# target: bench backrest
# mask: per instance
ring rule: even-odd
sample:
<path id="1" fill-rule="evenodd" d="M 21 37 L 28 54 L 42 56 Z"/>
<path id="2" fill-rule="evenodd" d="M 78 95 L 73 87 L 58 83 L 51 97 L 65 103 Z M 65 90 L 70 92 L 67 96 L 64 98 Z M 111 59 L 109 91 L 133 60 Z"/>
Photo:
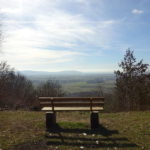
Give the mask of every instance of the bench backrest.
<path id="1" fill-rule="evenodd" d="M 39 97 L 39 99 L 41 110 L 54 111 L 100 111 L 104 109 L 104 97 Z"/>

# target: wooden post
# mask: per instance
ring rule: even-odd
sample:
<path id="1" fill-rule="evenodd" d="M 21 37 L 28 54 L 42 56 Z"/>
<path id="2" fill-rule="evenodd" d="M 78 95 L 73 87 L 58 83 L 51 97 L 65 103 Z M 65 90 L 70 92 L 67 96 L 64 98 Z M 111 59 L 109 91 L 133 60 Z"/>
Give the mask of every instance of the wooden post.
<path id="1" fill-rule="evenodd" d="M 49 130 L 54 129 L 56 126 L 56 113 L 54 112 L 46 112 L 46 129 Z"/>
<path id="2" fill-rule="evenodd" d="M 98 112 L 91 112 L 90 121 L 91 119 L 91 128 L 92 130 L 100 128 L 99 127 L 99 117 Z"/>
<path id="3" fill-rule="evenodd" d="M 90 110 L 92 113 L 92 98 L 90 98 Z"/>

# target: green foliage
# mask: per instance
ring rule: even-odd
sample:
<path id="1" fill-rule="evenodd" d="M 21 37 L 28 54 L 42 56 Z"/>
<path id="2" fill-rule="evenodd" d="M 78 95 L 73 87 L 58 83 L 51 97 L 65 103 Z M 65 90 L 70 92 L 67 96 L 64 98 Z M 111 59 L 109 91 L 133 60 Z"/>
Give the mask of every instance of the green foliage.
<path id="1" fill-rule="evenodd" d="M 120 70 L 115 71 L 116 77 L 116 94 L 118 98 L 118 108 L 122 110 L 139 110 L 144 109 L 145 106 L 150 106 L 149 96 L 150 92 L 150 74 L 145 72 L 147 71 L 149 65 L 147 64 L 143 64 L 143 60 L 141 60 L 138 62 L 137 62 L 135 57 L 134 57 L 133 53 L 134 52 L 129 49 L 126 52 L 126 53 L 123 60 L 118 66 L 122 68 L 121 72 Z"/>

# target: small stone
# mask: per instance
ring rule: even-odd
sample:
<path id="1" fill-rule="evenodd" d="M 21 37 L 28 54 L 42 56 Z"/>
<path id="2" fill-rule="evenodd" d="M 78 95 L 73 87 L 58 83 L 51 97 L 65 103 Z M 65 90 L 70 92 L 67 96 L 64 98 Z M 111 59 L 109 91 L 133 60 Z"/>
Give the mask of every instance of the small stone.
<path id="1" fill-rule="evenodd" d="M 92 134 L 93 138 L 95 135 L 96 134 Z"/>
<path id="2" fill-rule="evenodd" d="M 83 133 L 84 136 L 88 135 L 86 134 L 88 133 Z"/>
<path id="3" fill-rule="evenodd" d="M 142 150 L 146 149 L 144 148 L 146 147 L 142 146 Z"/>
<path id="4" fill-rule="evenodd" d="M 99 142 L 100 141 L 96 140 L 96 144 L 99 144 Z"/>
<path id="5" fill-rule="evenodd" d="M 80 146 L 80 149 L 84 149 L 84 146 Z"/>

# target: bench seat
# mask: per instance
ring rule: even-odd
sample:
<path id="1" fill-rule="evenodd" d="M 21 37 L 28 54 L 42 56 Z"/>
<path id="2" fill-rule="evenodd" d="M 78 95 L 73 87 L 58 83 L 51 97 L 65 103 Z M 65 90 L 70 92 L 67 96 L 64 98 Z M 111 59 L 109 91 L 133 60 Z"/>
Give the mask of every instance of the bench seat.
<path id="1" fill-rule="evenodd" d="M 54 111 L 90 111 L 91 109 L 90 107 L 54 107 Z M 92 106 L 92 111 L 103 111 L 103 107 L 93 107 Z M 53 107 L 44 107 L 40 110 L 45 111 L 53 111 L 52 108 Z"/>

